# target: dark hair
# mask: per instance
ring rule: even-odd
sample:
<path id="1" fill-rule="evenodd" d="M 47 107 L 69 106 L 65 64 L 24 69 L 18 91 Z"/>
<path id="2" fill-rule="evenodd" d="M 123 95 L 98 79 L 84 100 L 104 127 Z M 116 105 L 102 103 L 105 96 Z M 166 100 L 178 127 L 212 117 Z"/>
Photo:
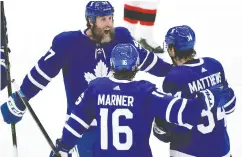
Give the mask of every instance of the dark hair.
<path id="1" fill-rule="evenodd" d="M 180 59 L 185 59 L 192 58 L 196 56 L 196 51 L 194 49 L 190 49 L 181 51 L 177 49 L 176 48 L 174 44 L 169 44 L 168 47 L 168 49 L 171 49 L 173 46 L 175 53 L 175 57 L 178 57 Z"/>
<path id="2" fill-rule="evenodd" d="M 121 80 L 130 80 L 131 81 L 135 76 L 138 71 L 139 71 L 137 67 L 136 67 L 134 71 L 130 71 L 126 69 L 123 69 L 119 71 L 114 71 L 113 69 L 114 73 L 113 74 L 114 78 Z"/>
<path id="3" fill-rule="evenodd" d="M 91 17 L 87 16 L 86 19 L 87 24 L 86 22 L 86 24 L 87 28 L 91 28 L 91 23 L 90 25 L 89 18 Z"/>

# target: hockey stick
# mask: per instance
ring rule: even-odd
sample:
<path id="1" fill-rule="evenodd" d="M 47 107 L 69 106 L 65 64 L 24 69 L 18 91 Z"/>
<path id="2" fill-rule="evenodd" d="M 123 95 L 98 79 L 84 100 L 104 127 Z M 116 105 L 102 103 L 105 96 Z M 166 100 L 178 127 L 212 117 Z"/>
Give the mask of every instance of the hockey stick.
<path id="1" fill-rule="evenodd" d="M 4 46 L 4 53 L 6 69 L 7 85 L 8 92 L 8 96 L 11 96 L 12 94 L 11 80 L 10 69 L 10 65 L 8 53 L 8 46 L 6 34 L 7 30 L 6 26 L 6 22 L 4 8 L 4 4 L 2 0 L 1 3 L 1 41 L 2 39 L 4 43 L 5 44 L 0 46 Z M 17 140 L 16 133 L 15 124 L 11 124 L 12 137 L 13 143 L 13 149 L 14 157 L 18 157 L 17 144 Z"/>
<path id="2" fill-rule="evenodd" d="M 31 115 L 37 124 L 43 134 L 51 148 L 54 152 L 57 157 L 61 157 L 61 156 L 53 143 L 45 129 L 38 118 L 34 111 L 27 100 L 23 93 L 19 90 L 17 90 L 17 94 L 18 94 L 21 100 L 27 108 L 29 111 Z M 14 79 L 12 82 L 16 89 L 19 89 L 14 81 Z"/>
<path id="3" fill-rule="evenodd" d="M 6 34 L 6 21 L 4 13 L 4 5 L 2 0 L 1 3 L 1 27 L 2 34 L 1 32 L 1 37 L 4 42 L 4 51 L 5 61 L 6 67 L 7 79 L 8 95 L 11 96 L 12 94 L 12 88 L 11 83 L 14 83 L 14 81 L 11 81 L 10 70 L 10 65 L 8 53 L 8 44 Z M 39 127 L 47 141 L 57 157 L 61 157 L 61 156 L 53 143 L 50 138 L 40 121 L 33 110 L 26 98 L 20 91 L 16 91 L 19 96 L 21 100 L 30 112 L 31 115 Z M 14 157 L 18 157 L 17 146 L 17 140 L 16 135 L 15 124 L 11 124 L 13 141 L 14 149 Z M 18 85 L 13 84 L 16 86 Z M 15 88 L 18 89 L 20 88 Z"/>

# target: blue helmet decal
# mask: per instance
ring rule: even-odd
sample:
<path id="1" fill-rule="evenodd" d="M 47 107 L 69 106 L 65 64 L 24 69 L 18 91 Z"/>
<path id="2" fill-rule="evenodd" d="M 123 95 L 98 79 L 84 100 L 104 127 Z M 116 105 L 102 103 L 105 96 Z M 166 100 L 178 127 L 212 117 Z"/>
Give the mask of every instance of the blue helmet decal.
<path id="1" fill-rule="evenodd" d="M 129 71 L 133 71 L 137 68 L 140 63 L 139 55 L 137 50 L 134 45 L 133 45 L 129 43 L 125 44 L 119 44 L 114 47 L 111 53 L 110 64 L 113 68 L 115 71 L 119 71 L 125 69 Z"/>
<path id="2" fill-rule="evenodd" d="M 174 45 L 178 50 L 182 51 L 190 49 L 193 49 L 195 45 L 196 40 L 195 35 L 195 33 L 189 26 L 183 25 L 182 26 L 178 26 L 170 28 L 167 33 L 165 37 L 165 42 L 168 46 L 170 44 L 174 44 Z"/>
<path id="3" fill-rule="evenodd" d="M 86 20 L 87 20 L 89 16 L 94 23 L 96 21 L 96 17 L 98 16 L 102 16 L 113 15 L 114 11 L 114 9 L 110 2 L 106 1 L 91 1 L 86 5 L 86 9 L 85 14 Z"/>

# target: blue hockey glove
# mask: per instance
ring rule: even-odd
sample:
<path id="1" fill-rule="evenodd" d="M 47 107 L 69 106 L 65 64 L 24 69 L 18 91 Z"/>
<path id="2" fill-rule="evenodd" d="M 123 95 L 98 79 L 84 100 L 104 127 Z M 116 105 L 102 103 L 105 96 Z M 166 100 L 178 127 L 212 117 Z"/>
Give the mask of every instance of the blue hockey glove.
<path id="1" fill-rule="evenodd" d="M 1 106 L 1 110 L 4 121 L 9 124 L 14 124 L 20 121 L 26 110 L 26 108 L 22 101 L 21 100 L 18 94 L 15 91 L 8 99 L 8 101 Z"/>
<path id="2" fill-rule="evenodd" d="M 61 143 L 61 139 L 57 139 L 56 142 L 56 147 L 59 152 L 59 153 L 61 156 L 62 157 L 72 157 L 71 150 L 73 148 L 69 148 Z M 58 156 L 52 151 L 51 150 L 50 157 L 60 157 Z"/>
<path id="3" fill-rule="evenodd" d="M 223 88 L 222 86 L 218 86 L 218 85 L 205 90 L 199 92 L 198 97 L 203 97 L 201 98 L 205 99 L 205 109 L 206 109 L 210 110 L 215 104 L 216 106 L 214 107 L 221 107 L 223 106 L 229 101 L 230 97 L 230 96 L 233 91 L 231 88 Z"/>

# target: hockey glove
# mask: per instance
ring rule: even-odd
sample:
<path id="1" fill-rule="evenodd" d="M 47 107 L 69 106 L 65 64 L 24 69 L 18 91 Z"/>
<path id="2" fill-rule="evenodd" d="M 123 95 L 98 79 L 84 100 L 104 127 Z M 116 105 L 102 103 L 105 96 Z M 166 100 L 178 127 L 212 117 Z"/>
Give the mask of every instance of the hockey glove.
<path id="1" fill-rule="evenodd" d="M 221 107 L 223 106 L 229 101 L 230 97 L 230 96 L 233 91 L 231 88 L 224 88 L 220 86 L 214 86 L 210 88 L 199 92 L 198 97 L 203 97 L 201 98 L 205 99 L 205 109 L 210 110 L 215 104 L 216 106 L 214 107 Z"/>
<path id="2" fill-rule="evenodd" d="M 72 157 L 72 154 L 70 152 L 72 148 L 68 148 L 68 147 L 61 143 L 61 139 L 57 139 L 56 142 L 56 147 L 59 152 L 59 153 L 61 156 L 62 157 Z M 52 151 L 51 150 L 50 157 L 60 157 L 58 156 Z"/>
<path id="3" fill-rule="evenodd" d="M 8 101 L 1 106 L 1 110 L 4 121 L 9 124 L 14 124 L 20 121 L 26 110 L 26 108 L 22 101 L 21 100 L 18 94 L 15 91 L 8 99 Z"/>
<path id="4" fill-rule="evenodd" d="M 171 133 L 166 131 L 165 126 L 166 125 L 165 121 L 161 120 L 162 119 L 155 118 L 154 122 L 153 123 L 153 133 L 155 137 L 159 139 L 159 140 L 164 142 L 166 143 L 171 142 Z"/>

